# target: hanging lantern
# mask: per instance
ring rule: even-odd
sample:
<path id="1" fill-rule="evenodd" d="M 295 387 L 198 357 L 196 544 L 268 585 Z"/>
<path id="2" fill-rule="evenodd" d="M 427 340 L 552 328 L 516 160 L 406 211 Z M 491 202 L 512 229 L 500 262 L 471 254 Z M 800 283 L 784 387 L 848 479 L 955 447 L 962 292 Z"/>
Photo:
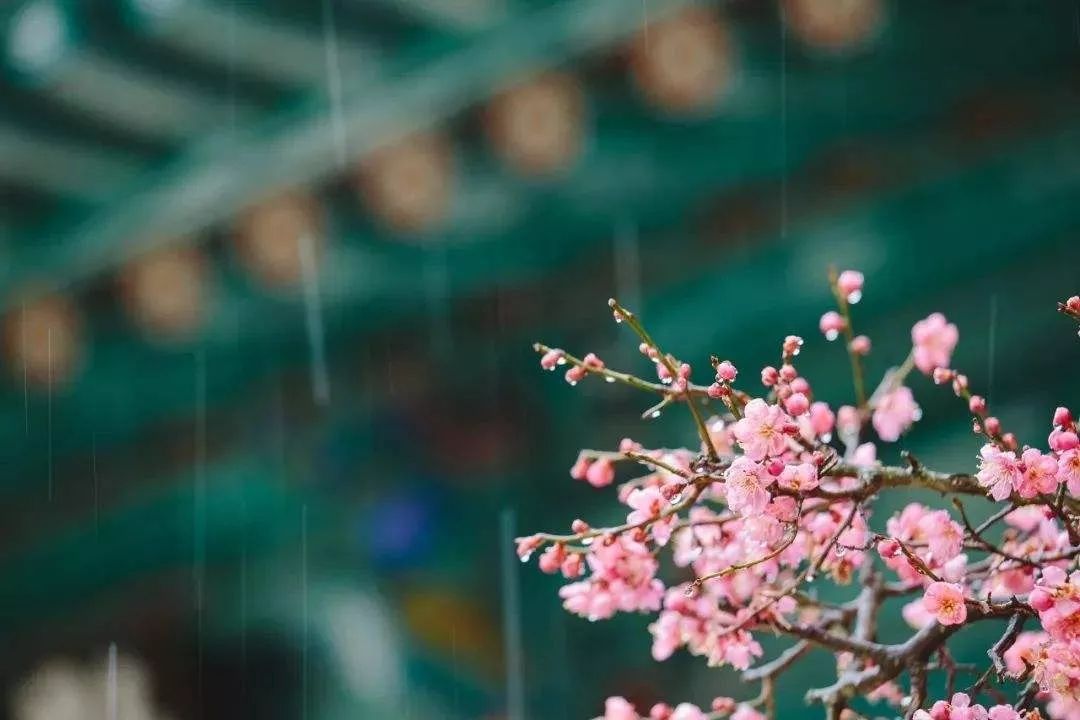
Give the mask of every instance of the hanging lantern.
<path id="1" fill-rule="evenodd" d="M 656 107 L 673 114 L 693 114 L 713 109 L 733 80 L 734 54 L 728 30 L 713 13 L 701 8 L 691 8 L 678 14 L 649 24 L 640 31 L 631 45 L 631 69 L 634 80 L 642 94 Z"/>
<path id="2" fill-rule="evenodd" d="M 206 307 L 206 262 L 201 249 L 196 246 L 185 245 L 167 247 L 153 251 L 134 260 L 123 269 L 119 278 L 120 289 L 127 312 L 149 337 L 162 340 L 187 338 L 198 329 L 204 318 Z"/>
<path id="3" fill-rule="evenodd" d="M 550 175 L 566 169 L 577 159 L 582 146 L 584 93 L 578 80 L 572 74 L 547 73 L 500 93 L 489 104 L 486 115 L 486 128 L 495 152 L 510 166 L 524 175 Z"/>
<path id="4" fill-rule="evenodd" d="M 81 363 L 81 321 L 77 310 L 65 296 L 53 295 L 40 298 L 22 305 L 15 304 L 5 317 L 4 334 L 6 353 L 12 372 L 15 376 L 24 375 L 27 383 L 42 387 L 61 387 L 73 379 Z"/>
<path id="5" fill-rule="evenodd" d="M 270 198 L 247 209 L 240 218 L 234 233 L 234 242 L 242 265 L 263 285 L 269 287 L 284 287 L 298 284 L 302 278 L 301 242 L 310 242 L 317 254 L 321 253 L 324 240 L 322 211 L 315 198 L 299 191 L 292 191 Z"/>
<path id="6" fill-rule="evenodd" d="M 863 45 L 877 34 L 884 18 L 884 11 L 881 0 L 783 0 L 784 17 L 788 28 L 803 42 L 813 48 L 836 52 Z"/>
<path id="7" fill-rule="evenodd" d="M 451 149 L 445 140 L 433 134 L 417 134 L 379 149 L 363 160 L 358 172 L 358 185 L 361 198 L 366 207 L 377 220 L 394 231 L 406 233 L 420 232 L 433 229 L 446 219 L 450 206 L 453 165 Z"/>

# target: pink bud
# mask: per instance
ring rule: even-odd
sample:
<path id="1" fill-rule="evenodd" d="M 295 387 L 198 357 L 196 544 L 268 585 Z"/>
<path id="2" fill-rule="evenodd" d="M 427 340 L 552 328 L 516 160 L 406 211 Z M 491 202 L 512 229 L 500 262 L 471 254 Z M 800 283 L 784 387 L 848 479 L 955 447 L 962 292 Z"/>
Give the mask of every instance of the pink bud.
<path id="1" fill-rule="evenodd" d="M 590 530 L 590 525 L 585 521 L 581 519 L 575 519 L 571 525 L 571 529 L 573 533 L 578 534 L 584 533 Z"/>
<path id="2" fill-rule="evenodd" d="M 854 270 L 846 270 L 841 273 L 837 280 L 837 286 L 842 296 L 846 298 L 848 302 L 855 303 L 860 299 L 864 281 L 864 277 L 862 273 Z"/>
<path id="3" fill-rule="evenodd" d="M 685 363 L 681 363 L 678 369 L 678 376 L 683 379 L 689 379 L 692 372 L 692 368 L 689 364 Z"/>
<path id="4" fill-rule="evenodd" d="M 587 372 L 582 366 L 573 366 L 566 371 L 565 378 L 566 382 L 571 385 L 575 385 L 586 377 Z"/>
<path id="5" fill-rule="evenodd" d="M 517 538 L 516 553 L 523 561 L 527 561 L 531 555 L 543 542 L 542 538 L 537 535 Z"/>
<path id="6" fill-rule="evenodd" d="M 583 359 L 583 363 L 590 368 L 603 369 L 605 366 L 604 362 L 594 353 L 590 352 Z"/>
<path id="7" fill-rule="evenodd" d="M 729 714 L 734 711 L 736 704 L 735 700 L 731 697 L 720 696 L 713 699 L 711 705 L 712 711 L 721 714 Z"/>
<path id="8" fill-rule="evenodd" d="M 583 454 L 579 455 L 579 456 L 570 470 L 570 476 L 576 480 L 584 480 L 588 469 L 592 462 L 592 460 Z"/>
<path id="9" fill-rule="evenodd" d="M 785 405 L 786 410 L 793 416 L 798 416 L 806 413 L 809 409 L 810 405 L 809 401 L 805 395 L 801 393 L 795 393 L 786 400 Z"/>
<path id="10" fill-rule="evenodd" d="M 766 466 L 767 472 L 774 477 L 778 476 L 783 472 L 785 465 L 783 461 L 777 458 L 772 458 Z"/>
<path id="11" fill-rule="evenodd" d="M 819 322 L 819 327 L 827 340 L 833 340 L 837 338 L 840 331 L 844 330 L 846 324 L 842 316 L 838 313 L 834 311 L 829 311 L 822 315 Z"/>
<path id="12" fill-rule="evenodd" d="M 565 353 L 560 349 L 551 349 L 542 356 L 540 362 L 541 367 L 546 370 L 554 370 L 556 366 L 564 362 L 564 357 Z"/>
<path id="13" fill-rule="evenodd" d="M 541 571 L 547 574 L 554 574 L 560 571 L 562 563 L 565 559 L 565 548 L 560 544 L 556 544 L 551 546 L 541 554 L 538 564 Z"/>
<path id="14" fill-rule="evenodd" d="M 1030 606 L 1039 612 L 1044 612 L 1052 608 L 1054 604 L 1054 600 L 1051 594 L 1041 587 L 1036 587 L 1030 592 L 1028 601 Z"/>
<path id="15" fill-rule="evenodd" d="M 877 550 L 879 554 L 883 559 L 887 559 L 897 557 L 902 552 L 898 541 L 892 538 L 887 538 L 877 543 Z"/>
<path id="16" fill-rule="evenodd" d="M 803 393 L 804 394 L 809 395 L 810 391 L 810 383 L 803 377 L 797 377 L 789 383 L 789 386 L 793 392 Z"/>
<path id="17" fill-rule="evenodd" d="M 561 570 L 564 576 L 569 579 L 573 579 L 581 575 L 583 566 L 582 555 L 575 553 L 568 555 L 562 564 Z"/>
<path id="18" fill-rule="evenodd" d="M 627 437 L 621 440 L 619 446 L 619 451 L 625 453 L 629 452 L 640 451 L 642 448 L 641 444 L 634 441 L 631 438 Z"/>
<path id="19" fill-rule="evenodd" d="M 608 458 L 601 458 L 590 465 L 586 473 L 586 479 L 590 485 L 597 488 L 604 487 L 611 484 L 614 480 L 615 474 L 613 463 Z"/>
<path id="20" fill-rule="evenodd" d="M 1006 448 L 1010 450 L 1014 450 L 1018 447 L 1018 443 L 1016 438 L 1013 433 L 1005 433 L 1001 438 L 1001 442 Z"/>
<path id="21" fill-rule="evenodd" d="M 1080 295 L 1074 295 L 1067 299 L 1065 303 L 1066 308 L 1072 313 L 1080 313 Z"/>
<path id="22" fill-rule="evenodd" d="M 1076 448 L 1080 443 L 1080 439 L 1077 434 L 1071 431 L 1059 430 L 1056 429 L 1050 433 L 1049 440 L 1049 445 L 1051 449 L 1057 452 L 1064 452 Z"/>
<path id="23" fill-rule="evenodd" d="M 958 373 L 954 375 L 953 382 L 953 389 L 955 394 L 959 396 L 968 388 L 968 379 L 966 375 Z"/>
<path id="24" fill-rule="evenodd" d="M 773 387 L 779 380 L 779 372 L 773 366 L 767 366 L 761 370 L 761 381 L 764 386 L 769 387 Z"/>
<path id="25" fill-rule="evenodd" d="M 983 424 L 987 433 L 992 436 L 998 436 L 1001 432 L 1001 427 L 1000 420 L 993 416 L 985 418 Z"/>
<path id="26" fill-rule="evenodd" d="M 934 383 L 940 385 L 949 382 L 953 379 L 955 372 L 949 368 L 938 367 L 933 370 L 933 379 Z"/>
<path id="27" fill-rule="evenodd" d="M 650 709 L 649 720 L 669 720 L 674 712 L 670 705 L 663 703 L 657 703 Z"/>
<path id="28" fill-rule="evenodd" d="M 800 336 L 790 335 L 785 338 L 782 347 L 782 352 L 785 357 L 792 357 L 798 355 L 804 342 Z"/>
<path id="29" fill-rule="evenodd" d="M 730 362 L 726 360 L 719 363 L 716 368 L 716 376 L 717 380 L 725 382 L 732 382 L 736 379 L 738 371 L 736 367 Z"/>
<path id="30" fill-rule="evenodd" d="M 1053 425 L 1060 427 L 1072 426 L 1072 418 L 1069 409 L 1065 407 L 1059 407 L 1054 411 L 1053 421 Z"/>
<path id="31" fill-rule="evenodd" d="M 850 345 L 851 351 L 860 356 L 865 356 L 869 354 L 871 350 L 871 341 L 869 337 L 864 334 L 854 337 Z"/>
<path id="32" fill-rule="evenodd" d="M 858 431 L 861 423 L 860 423 L 857 409 L 849 405 L 845 405 L 838 408 L 837 421 L 838 425 L 841 431 L 845 433 L 854 433 Z"/>
<path id="33" fill-rule="evenodd" d="M 986 399 L 979 395 L 972 395 L 969 400 L 969 411 L 977 415 L 983 415 L 986 411 Z"/>
<path id="34" fill-rule="evenodd" d="M 790 382 L 798 376 L 797 370 L 791 365 L 786 363 L 780 367 L 779 373 L 780 379 L 786 382 Z"/>
<path id="35" fill-rule="evenodd" d="M 726 384 L 714 383 L 707 387 L 707 394 L 714 399 L 720 399 L 730 394 L 730 389 Z"/>
<path id="36" fill-rule="evenodd" d="M 931 720 L 950 720 L 951 712 L 951 707 L 946 701 L 937 701 L 932 707 L 929 713 Z"/>
<path id="37" fill-rule="evenodd" d="M 832 432 L 835 422 L 835 416 L 826 402 L 814 402 L 810 408 L 810 420 L 811 426 L 815 435 L 821 436 Z"/>

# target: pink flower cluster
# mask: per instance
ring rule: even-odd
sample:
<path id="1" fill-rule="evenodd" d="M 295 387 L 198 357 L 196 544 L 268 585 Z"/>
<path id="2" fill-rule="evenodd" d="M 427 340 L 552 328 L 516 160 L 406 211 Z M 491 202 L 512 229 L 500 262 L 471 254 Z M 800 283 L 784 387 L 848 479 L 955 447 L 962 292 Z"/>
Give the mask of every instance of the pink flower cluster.
<path id="1" fill-rule="evenodd" d="M 972 703 L 970 697 L 964 693 L 955 693 L 950 701 L 938 701 L 934 704 L 929 712 L 925 710 L 919 710 L 915 712 L 913 720 L 1024 720 L 1019 712 L 1007 705 L 996 705 L 988 709 L 981 705 Z"/>
<path id="2" fill-rule="evenodd" d="M 534 535 L 518 539 L 518 553 L 524 561 L 539 551 L 541 571 L 570 580 L 559 592 L 568 611 L 591 621 L 631 612 L 656 614 L 649 626 L 654 660 L 664 661 L 680 651 L 760 679 L 764 671 L 782 672 L 799 654 L 753 669 L 766 652 L 758 639 L 766 632 L 832 651 L 837 663 L 838 685 L 807 695 L 830 704 L 830 717 L 860 717 L 842 706 L 851 695 L 892 704 L 900 715 L 918 720 L 1037 720 L 1080 720 L 1080 430 L 1067 407 L 1055 409 L 1045 449 L 1022 445 L 989 410 L 986 398 L 972 392 L 967 376 L 950 366 L 960 333 L 941 313 L 932 313 L 912 326 L 910 354 L 883 374 L 875 389 L 863 386 L 871 339 L 854 333 L 852 309 L 865 291 L 863 274 L 851 269 L 831 276 L 836 309 L 821 316 L 820 328 L 827 340 L 846 338 L 855 401 L 834 405 L 818 399 L 795 363 L 806 344 L 798 334 L 783 337 L 779 363 L 762 368 L 757 391 L 741 389 L 735 363 L 714 357 L 715 381 L 707 387 L 690 383 L 691 365 L 659 350 L 636 318 L 612 301 L 616 316 L 640 334 L 642 354 L 652 362 L 659 383 L 612 371 L 592 352 L 580 359 L 538 344 L 546 370 L 569 364 L 566 377 L 572 385 L 594 374 L 662 396 L 649 412 L 677 404 L 689 405 L 698 435 L 693 449 L 648 449 L 626 438 L 615 451 L 582 451 L 569 474 L 597 489 L 614 485 L 619 462 L 646 468 L 616 487 L 626 522 L 602 529 L 575 519 L 569 535 Z M 951 387 L 983 442 L 974 474 L 934 472 L 909 455 L 905 466 L 883 466 L 876 442 L 897 443 L 922 415 L 913 389 L 904 383 L 915 370 Z M 955 671 L 946 643 L 955 631 L 979 621 L 1009 621 L 1005 634 L 991 651 L 998 675 L 987 674 L 966 692 L 930 704 L 916 686 L 919 674 Z M 772 675 L 754 700 L 715 699 L 708 710 L 690 703 L 652 705 L 646 714 L 621 696 L 606 699 L 602 720 L 764 720 L 772 702 Z M 877 638 L 875 617 L 892 598 L 903 598 L 903 616 L 916 635 L 890 646 Z M 877 497 L 895 490 L 948 497 L 953 503 L 935 507 L 905 500 L 891 516 L 872 515 Z M 853 588 L 849 601 L 822 602 L 813 583 L 819 576 Z M 997 701 L 1006 682 L 1034 682 L 1018 704 L 979 704 L 985 693 Z M 965 503 L 985 496 L 1000 504 L 973 522 Z M 1061 310 L 1080 319 L 1080 301 L 1070 299 Z M 1037 619 L 1040 628 L 1022 633 L 1022 622 Z M 669 553 L 672 567 L 662 573 L 660 560 Z M 717 414 L 702 413 L 702 402 Z M 1028 711 L 1031 702 L 1046 710 Z"/>

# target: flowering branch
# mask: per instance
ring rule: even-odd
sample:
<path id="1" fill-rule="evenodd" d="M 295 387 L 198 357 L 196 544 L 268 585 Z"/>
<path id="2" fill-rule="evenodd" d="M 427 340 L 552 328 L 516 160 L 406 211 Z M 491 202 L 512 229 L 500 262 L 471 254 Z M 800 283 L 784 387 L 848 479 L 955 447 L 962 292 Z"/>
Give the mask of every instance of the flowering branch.
<path id="1" fill-rule="evenodd" d="M 949 366 L 960 333 L 938 312 L 913 325 L 911 352 L 866 395 L 864 358 L 870 353 L 870 339 L 854 333 L 851 308 L 862 297 L 863 275 L 851 270 L 829 275 L 838 310 L 825 313 L 819 325 L 827 340 L 845 338 L 857 404 L 835 408 L 814 398 L 812 385 L 795 366 L 804 343 L 797 335 L 783 338 L 780 366 L 761 370 L 762 396 L 734 389 L 738 371 L 732 361 L 710 358 L 716 381 L 707 386 L 691 384 L 691 366 L 662 351 L 636 315 L 612 300 L 613 317 L 633 329 L 657 373 L 658 383 L 610 368 L 592 352 L 582 358 L 536 343 L 544 369 L 567 365 L 566 379 L 572 386 L 592 375 L 661 397 L 644 415 L 650 418 L 672 403 L 686 403 L 700 441 L 695 449 L 648 449 L 626 438 L 616 451 L 583 450 L 570 475 L 599 489 L 614 484 L 616 463 L 632 463 L 644 472 L 619 486 L 619 499 L 629 510 L 624 524 L 595 528 L 578 518 L 566 534 L 539 533 L 518 539 L 518 553 L 524 561 L 538 551 L 540 570 L 572 581 L 559 591 L 567 611 L 597 621 L 621 612 L 652 613 L 653 657 L 660 662 L 682 648 L 714 665 L 741 669 L 744 681 L 760 683 L 760 692 L 750 699 L 715 698 L 709 706 L 656 704 L 644 714 L 622 697 L 607 699 L 603 720 L 759 720 L 776 717 L 775 680 L 814 647 L 836 654 L 837 681 L 805 693 L 808 702 L 822 705 L 827 719 L 858 720 L 857 706 L 885 702 L 909 720 L 1036 720 L 1044 711 L 1056 720 L 1080 718 L 1080 437 L 1071 413 L 1063 406 L 1054 412 L 1046 451 L 1021 444 L 989 411 L 985 398 L 972 392 L 965 375 Z M 972 429 L 985 440 L 974 473 L 947 473 L 931 469 L 908 453 L 902 467 L 877 462 L 877 443 L 859 442 L 872 431 L 880 443 L 895 443 L 922 414 L 905 379 L 915 370 L 952 389 L 972 414 Z M 987 650 L 989 668 L 956 664 L 947 644 L 957 632 L 981 620 L 1005 623 L 1001 637 Z M 925 489 L 951 499 L 942 509 L 911 502 L 876 528 L 868 523 L 878 497 L 901 488 Z M 885 645 L 876 636 L 884 601 L 895 596 L 906 599 L 903 616 L 914 632 L 903 642 Z M 862 581 L 855 598 L 835 605 L 821 601 L 806 586 L 820 575 L 844 586 L 858 574 Z M 770 661 L 751 667 L 764 652 L 754 636 L 763 631 L 791 638 L 792 644 Z M 1000 506 L 981 524 L 971 521 L 963 497 L 988 497 Z M 931 673 L 944 672 L 951 699 L 934 701 L 927 695 Z M 965 693 L 953 693 L 958 672 L 980 674 Z M 1080 301 L 1074 297 L 1061 304 L 1061 312 L 1080 320 Z M 660 579 L 663 551 L 670 555 L 675 582 Z M 702 413 L 709 399 L 722 400 L 723 412 L 709 419 Z M 1040 630 L 1023 632 L 1026 620 L 1037 617 Z"/>

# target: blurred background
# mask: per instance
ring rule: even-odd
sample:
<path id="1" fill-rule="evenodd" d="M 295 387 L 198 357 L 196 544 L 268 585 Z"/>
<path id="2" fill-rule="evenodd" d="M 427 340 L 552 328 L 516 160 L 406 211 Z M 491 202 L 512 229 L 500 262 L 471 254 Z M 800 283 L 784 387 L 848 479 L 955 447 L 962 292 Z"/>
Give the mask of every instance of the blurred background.
<path id="1" fill-rule="evenodd" d="M 621 514 L 612 497 L 571 482 L 566 472 L 581 446 L 612 447 L 625 435 L 659 446 L 693 443 L 692 428 L 679 412 L 645 423 L 638 417 L 651 400 L 599 382 L 571 388 L 537 367 L 531 341 L 600 353 L 608 363 L 647 373 L 634 340 L 609 320 L 609 295 L 638 310 L 662 345 L 703 369 L 714 352 L 748 369 L 774 361 L 785 333 L 809 338 L 801 362 L 823 398 L 850 402 L 845 353 L 816 335 L 816 319 L 830 304 L 824 276 L 829 263 L 865 270 L 868 288 L 855 320 L 873 339 L 872 374 L 904 358 L 912 322 L 939 308 L 962 327 L 958 361 L 1021 440 L 1042 443 L 1054 405 L 1078 397 L 1080 343 L 1053 303 L 1080 288 L 1080 6 L 1071 0 L 729 0 L 3 0 L 0 4 L 0 307 L 3 314 L 0 398 L 0 717 L 16 720 L 211 720 L 219 718 L 590 718 L 616 692 L 646 702 L 756 693 L 694 658 L 652 664 L 644 617 L 590 624 L 562 613 L 554 580 L 518 563 L 510 548 L 515 533 L 566 527 L 576 515 L 606 523 Z M 926 419 L 899 444 L 948 469 L 969 469 L 979 445 L 951 393 L 914 380 Z M 828 675 L 830 661 L 804 664 L 780 704 L 795 713 L 803 687 Z"/>

